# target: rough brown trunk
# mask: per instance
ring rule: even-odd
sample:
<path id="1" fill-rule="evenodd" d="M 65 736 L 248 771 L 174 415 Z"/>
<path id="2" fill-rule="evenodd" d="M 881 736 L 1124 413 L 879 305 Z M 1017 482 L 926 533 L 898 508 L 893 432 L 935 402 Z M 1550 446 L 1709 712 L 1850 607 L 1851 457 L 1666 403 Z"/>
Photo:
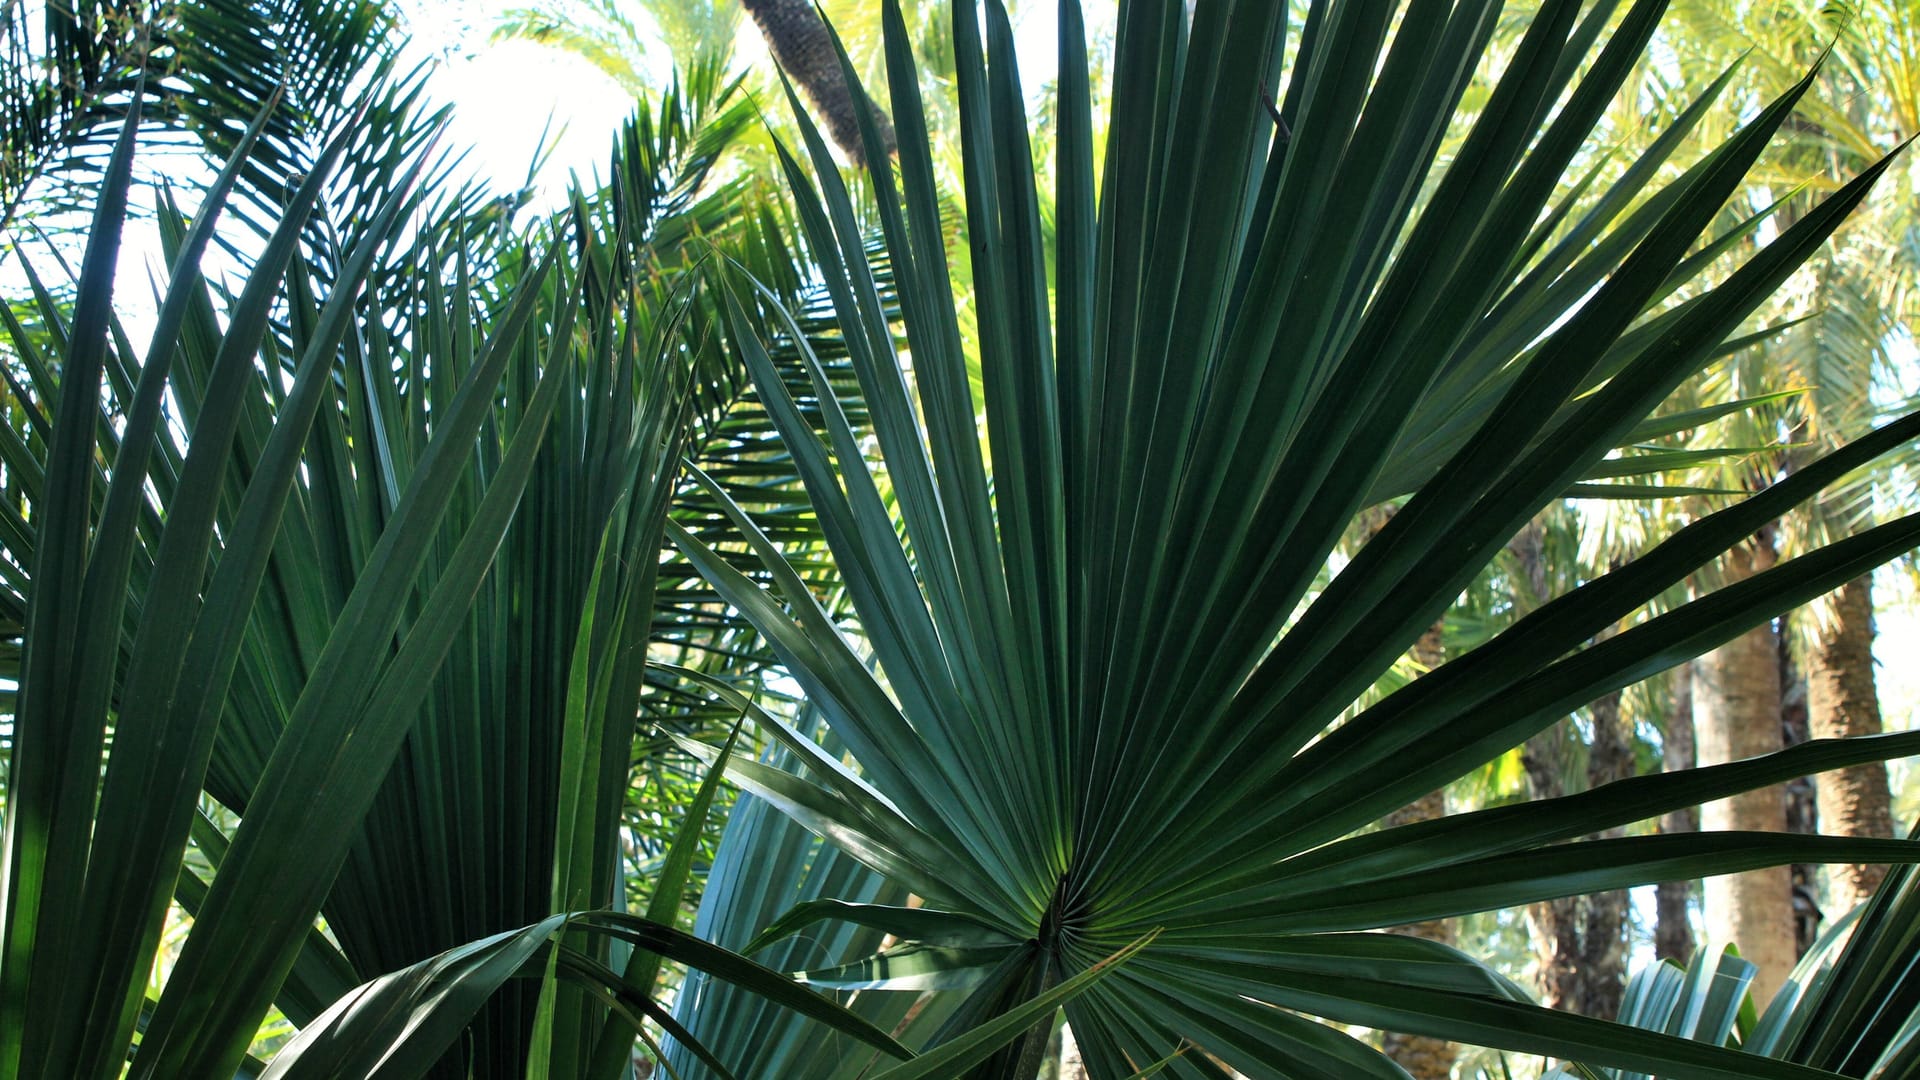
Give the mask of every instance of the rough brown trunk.
<path id="1" fill-rule="evenodd" d="M 1447 1080 L 1451 1075 L 1458 1048 L 1453 1043 L 1434 1037 L 1385 1032 L 1382 1044 L 1382 1051 L 1416 1080 Z M 1446 816 L 1445 792 L 1436 790 L 1390 815 L 1383 822 L 1387 828 Z M 1444 644 L 1441 624 L 1435 623 L 1414 646 L 1411 655 L 1428 672 L 1444 663 Z M 1435 920 L 1396 928 L 1396 932 L 1448 945 L 1456 944 L 1457 928 L 1453 920 Z"/>
<path id="2" fill-rule="evenodd" d="M 1809 741 L 1808 686 L 1790 647 L 1789 615 L 1781 620 L 1781 631 L 1777 636 L 1782 688 L 1781 710 L 1783 746 L 1789 748 Z M 1804 956 L 1816 941 L 1824 915 L 1819 907 L 1816 884 L 1817 866 L 1809 863 L 1795 863 L 1790 866 L 1791 900 L 1795 931 L 1796 958 Z M 1819 834 L 1820 826 L 1813 780 L 1808 777 L 1799 777 L 1785 784 L 1787 831 L 1804 835 Z"/>
<path id="3" fill-rule="evenodd" d="M 886 114 L 856 87 L 849 85 L 830 34 L 812 0 L 743 0 L 743 4 L 768 44 L 776 62 L 799 86 L 819 113 L 831 138 L 855 164 L 865 164 L 866 156 L 859 129 L 858 108 L 864 103 L 872 112 L 873 119 L 886 152 L 890 155 L 895 145 L 894 129 Z"/>
<path id="4" fill-rule="evenodd" d="M 1832 597 L 1833 609 L 1829 622 L 1816 630 L 1816 640 L 1806 659 L 1810 729 L 1815 738 L 1833 738 L 1880 733 L 1882 727 L 1871 654 L 1874 633 L 1870 578 L 1863 576 L 1844 586 Z M 1817 779 L 1818 812 L 1825 832 L 1850 836 L 1889 837 L 1894 835 L 1886 767 L 1879 762 L 1822 774 Z M 1845 865 L 1829 867 L 1829 911 L 1837 917 L 1865 900 L 1885 877 L 1886 867 L 1875 865 Z"/>
<path id="5" fill-rule="evenodd" d="M 1567 897 L 1529 904 L 1525 913 L 1536 962 L 1536 982 L 1542 1004 L 1553 1009 L 1572 1010 L 1581 996 L 1581 917 L 1578 897 Z M 1536 801 L 1555 798 L 1566 794 L 1567 755 L 1564 744 L 1567 728 L 1564 721 L 1528 740 L 1522 750 L 1522 761 L 1527 777 L 1530 798 Z"/>
<path id="6" fill-rule="evenodd" d="M 1691 899 L 1697 887 L 1695 879 L 1659 883 L 1656 887 L 1655 955 L 1657 959 L 1673 959 L 1685 964 L 1695 947 L 1690 918 Z M 1662 771 L 1676 773 L 1696 766 L 1692 689 L 1692 664 L 1684 664 L 1670 672 L 1671 708 L 1666 728 L 1662 759 Z M 1689 807 L 1669 813 L 1662 818 L 1659 828 L 1664 835 L 1697 832 L 1699 828 L 1698 808 Z"/>
<path id="7" fill-rule="evenodd" d="M 1629 893 L 1625 890 L 1612 890 L 1583 898 L 1584 915 L 1581 936 L 1581 974 L 1574 1010 L 1584 1015 L 1611 1019 L 1617 1015 L 1627 980 Z M 1621 695 L 1616 692 L 1594 701 L 1589 709 L 1593 732 L 1588 759 L 1588 790 L 1634 776 L 1635 768 L 1631 726 L 1621 712 Z M 1611 828 L 1601 836 L 1624 836 L 1624 828 Z"/>
<path id="8" fill-rule="evenodd" d="M 1627 976 L 1629 894 L 1622 889 L 1587 896 L 1567 897 L 1528 905 L 1526 916 L 1536 955 L 1541 1002 L 1548 1007 L 1608 1019 L 1617 1015 Z M 1591 789 L 1635 775 L 1631 733 L 1622 715 L 1618 693 L 1597 700 L 1588 708 L 1594 737 L 1587 749 L 1586 788 Z M 1568 755 L 1564 740 L 1572 729 L 1564 723 L 1528 741 L 1521 754 L 1533 800 L 1557 798 L 1567 793 Z M 1597 835 L 1604 837 L 1624 836 L 1623 829 L 1611 829 Z"/>
<path id="9" fill-rule="evenodd" d="M 1775 633 L 1770 624 L 1756 628 L 1697 659 L 1695 669 L 1694 699 L 1698 758 L 1702 765 L 1718 764 L 1778 751 L 1782 746 L 1780 675 Z M 1796 960 L 1790 869 L 1784 866 L 1706 879 L 1704 890 L 1705 926 L 1716 942 L 1730 941 L 1759 969 L 1752 992 L 1763 1009 L 1783 982 Z M 1786 823 L 1784 791 L 1776 786 L 1707 804 L 1701 812 L 1702 829 L 1784 832 Z M 1770 541 L 1758 538 L 1732 549 L 1722 561 L 1728 583 L 1737 582 L 1771 566 L 1775 557 Z"/>
<path id="10" fill-rule="evenodd" d="M 1554 1009 L 1573 1010 L 1581 997 L 1581 937 L 1583 920 L 1579 898 L 1567 897 L 1527 905 L 1525 914 L 1536 963 L 1536 985 L 1542 1004 Z M 1536 801 L 1560 797 L 1567 793 L 1566 779 L 1569 769 L 1567 744 L 1569 725 L 1562 721 L 1528 740 L 1522 747 L 1521 760 L 1527 777 L 1529 798 Z M 1547 600 L 1549 591 L 1544 550 L 1544 529 L 1537 519 L 1520 532 L 1510 544 L 1526 587 L 1527 596 L 1516 595 L 1516 614 L 1522 614 L 1535 603 Z"/>
<path id="11" fill-rule="evenodd" d="M 1427 1036 L 1384 1032 L 1381 1050 L 1416 1080 L 1446 1080 L 1451 1074 L 1458 1047 L 1446 1040 Z M 1384 824 L 1391 827 L 1439 817 L 1445 814 L 1444 792 L 1435 791 L 1389 816 Z M 1436 920 L 1396 928 L 1395 932 L 1451 945 L 1455 943 L 1455 926 L 1450 920 Z"/>
<path id="12" fill-rule="evenodd" d="M 1623 889 L 1589 896 L 1566 897 L 1529 905 L 1526 914 L 1537 966 L 1537 981 L 1542 1003 L 1551 1008 L 1604 1018 L 1615 1017 L 1626 983 L 1629 896 Z M 1591 790 L 1634 775 L 1631 728 L 1622 715 L 1620 694 L 1612 693 L 1590 703 L 1588 713 L 1592 736 L 1586 751 L 1585 788 Z M 1521 749 L 1531 799 L 1548 800 L 1568 794 L 1568 777 L 1574 774 L 1570 740 L 1579 738 L 1575 726 L 1564 721 L 1530 739 Z M 1551 592 L 1545 555 L 1545 529 L 1537 519 L 1515 537 L 1510 546 L 1532 602 L 1544 602 Z M 1531 605 L 1516 595 L 1518 614 Z M 1625 835 L 1620 828 L 1599 834 L 1604 837 Z M 1613 636 L 1613 628 L 1598 634 L 1598 641 Z"/>

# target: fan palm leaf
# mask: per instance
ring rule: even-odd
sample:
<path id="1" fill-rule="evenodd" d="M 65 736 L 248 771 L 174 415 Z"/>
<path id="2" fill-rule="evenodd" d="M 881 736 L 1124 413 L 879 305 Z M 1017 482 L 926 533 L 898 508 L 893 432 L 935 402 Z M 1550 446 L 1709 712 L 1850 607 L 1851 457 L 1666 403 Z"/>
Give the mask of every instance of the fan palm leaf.
<path id="1" fill-rule="evenodd" d="M 867 968 L 913 957 L 908 980 L 965 995 L 943 1038 L 1017 1008 L 1148 932 L 1161 936 L 1124 969 L 1066 1006 L 1095 1075 L 1222 1075 L 1216 1060 L 1250 1076 L 1398 1076 L 1391 1062 L 1313 1017 L 1695 1077 L 1825 1075 L 1542 1009 L 1452 949 L 1363 931 L 1633 884 L 1802 860 L 1908 861 L 1912 849 L 1887 841 L 1735 834 L 1567 841 L 1805 770 L 1793 755 L 1619 783 L 1564 799 L 1367 832 L 1383 814 L 1495 758 L 1583 703 L 1686 659 L 1914 545 L 1920 523 L 1905 517 L 1596 642 L 1594 638 L 1783 509 L 1920 430 L 1904 418 L 1574 591 L 1330 731 L 1331 726 L 1540 508 L 1595 471 L 1862 199 L 1886 164 L 1879 161 L 1718 281 L 1662 306 L 1733 243 L 1712 224 L 1809 86 L 1804 80 L 1663 188 L 1649 175 L 1591 219 L 1586 246 L 1529 280 L 1530 253 L 1559 183 L 1652 36 L 1665 4 L 1544 3 L 1485 92 L 1451 161 L 1437 156 L 1494 28 L 1496 3 L 1314 4 L 1296 27 L 1284 5 L 1224 3 L 1129 6 L 1121 15 L 1106 159 L 1096 200 L 1090 98 L 1077 4 L 1062 3 L 1054 240 L 1044 238 L 1009 21 L 1000 4 L 957 4 L 952 22 L 987 448 L 978 437 L 918 88 L 898 5 L 886 5 L 889 75 L 901 170 L 870 169 L 912 356 L 910 377 L 877 300 L 851 199 L 819 134 L 802 124 L 815 179 L 787 156 L 802 223 L 848 339 L 882 462 L 829 406 L 817 431 L 744 326 L 773 300 L 737 275 L 730 308 L 748 361 L 799 466 L 880 673 L 871 671 L 744 512 L 733 516 L 775 583 L 759 590 L 685 530 L 668 529 L 717 590 L 760 628 L 859 768 L 851 773 L 790 729 L 773 728 L 805 773 L 736 759 L 739 781 L 925 902 L 913 933 Z M 1395 518 L 1320 591 L 1314 581 L 1357 510 L 1397 490 L 1413 493 Z M 1817 746 L 1833 765 L 1913 751 L 1907 735 Z M 980 1075 L 1032 1076 L 1038 1037 L 1008 1051 Z M 875 928 L 902 925 L 886 908 L 834 913 Z M 986 926 L 993 943 L 938 951 Z"/>

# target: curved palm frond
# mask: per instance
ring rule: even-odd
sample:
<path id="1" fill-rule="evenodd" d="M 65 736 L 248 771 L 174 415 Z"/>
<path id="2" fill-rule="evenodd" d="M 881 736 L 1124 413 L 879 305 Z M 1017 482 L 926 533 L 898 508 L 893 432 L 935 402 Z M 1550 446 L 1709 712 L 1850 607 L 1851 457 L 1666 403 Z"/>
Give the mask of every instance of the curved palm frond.
<path id="1" fill-rule="evenodd" d="M 650 919 L 621 913 L 619 841 L 663 540 L 696 410 L 717 390 L 732 332 L 696 272 L 718 250 L 777 280 L 799 276 L 774 214 L 741 185 L 710 183 L 710 164 L 751 117 L 724 82 L 691 78 L 687 92 L 645 109 L 625 133 L 611 181 L 528 241 L 468 246 L 460 229 L 403 231 L 434 185 L 434 159 L 382 142 L 390 161 L 352 163 L 379 183 L 335 176 L 376 124 L 350 114 L 313 162 L 234 296 L 197 273 L 220 210 L 262 159 L 250 152 L 278 114 L 263 109 L 191 224 L 163 198 L 160 225 L 174 263 L 150 353 L 137 363 L 112 327 L 112 266 L 133 169 L 135 127 L 121 135 L 71 318 L 49 303 L 44 334 L 10 322 L 17 340 L 53 361 L 22 400 L 46 428 L 0 445 L 21 498 L 4 536 L 7 565 L 25 568 L 25 658 L 8 771 L 0 1071 L 25 1077 L 232 1076 L 272 1008 L 309 1030 L 279 1070 L 301 1076 L 388 1054 L 425 1075 L 519 1074 L 529 1067 L 610 1079 L 627 1066 L 628 1024 L 672 1022 L 653 1000 L 648 956 L 667 956 L 746 983 L 891 1055 L 904 1053 L 881 1032 L 816 994 L 671 928 L 691 855 L 669 857 Z M 147 995 L 171 901 L 192 914 L 192 928 Z M 365 220 L 316 229 L 331 190 L 372 198 Z"/>
<path id="2" fill-rule="evenodd" d="M 50 172 L 67 171 L 97 178 L 131 100 L 142 95 L 141 78 L 151 72 L 154 44 L 148 33 L 149 5 L 142 0 L 82 0 L 72 3 L 7 3 L 0 11 L 0 112 L 0 229 L 10 228 L 35 182 Z M 252 110 L 238 115 L 243 125 Z"/>

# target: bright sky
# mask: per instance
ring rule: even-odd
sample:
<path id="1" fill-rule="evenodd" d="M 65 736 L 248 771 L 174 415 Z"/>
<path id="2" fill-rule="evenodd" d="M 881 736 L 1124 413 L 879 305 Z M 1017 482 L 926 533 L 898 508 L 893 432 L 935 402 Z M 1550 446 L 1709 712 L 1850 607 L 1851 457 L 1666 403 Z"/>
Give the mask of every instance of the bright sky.
<path id="1" fill-rule="evenodd" d="M 562 198 L 569 174 L 591 175 L 609 157 L 612 135 L 630 110 L 630 98 L 615 82 L 579 56 L 527 41 L 490 42 L 491 30 L 508 8 L 527 5 L 498 0 L 403 0 L 400 4 L 412 34 L 411 49 L 419 59 L 433 59 L 438 66 L 430 84 L 430 93 L 453 106 L 453 122 L 447 138 L 449 146 L 472 148 L 468 161 L 500 191 L 520 188 L 549 123 L 554 152 L 540 180 L 542 199 Z"/>
<path id="2" fill-rule="evenodd" d="M 398 0 L 411 32 L 413 55 L 439 64 L 430 87 L 436 98 L 455 107 L 449 145 L 471 147 L 470 163 L 502 192 L 520 187 L 550 119 L 557 134 L 550 164 L 537 181 L 539 203 L 549 206 L 564 195 L 569 175 L 588 176 L 605 166 L 614 132 L 630 111 L 630 100 L 620 86 L 586 60 L 562 50 L 521 40 L 491 41 L 492 29 L 508 9 L 531 6 L 530 0 Z M 1050 82 L 1057 67 L 1054 4 L 1029 2 L 1014 5 L 1021 80 L 1031 90 Z M 769 62 L 766 47 L 750 20 L 743 16 L 735 48 L 735 65 L 755 66 Z M 663 77 L 671 60 L 663 46 L 651 49 L 646 61 Z M 1097 23 L 1103 14 L 1092 10 L 1088 19 Z"/>

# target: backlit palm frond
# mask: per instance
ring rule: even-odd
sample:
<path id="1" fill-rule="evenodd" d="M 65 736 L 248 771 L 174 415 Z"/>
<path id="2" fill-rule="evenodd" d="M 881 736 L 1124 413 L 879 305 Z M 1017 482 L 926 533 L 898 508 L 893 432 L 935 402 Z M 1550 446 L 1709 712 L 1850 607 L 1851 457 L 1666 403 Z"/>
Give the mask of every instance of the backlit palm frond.
<path id="1" fill-rule="evenodd" d="M 15 0 L 0 7 L 0 177 L 0 230 L 12 225 L 30 188 L 43 176 L 60 172 L 97 178 L 119 127 L 117 122 L 139 91 L 141 77 L 149 73 L 156 44 L 149 35 L 150 6 L 142 0 L 81 0 L 77 2 L 31 2 Z"/>
<path id="2" fill-rule="evenodd" d="M 644 70 L 645 37 L 617 5 L 609 3 L 578 3 L 540 7 L 517 7 L 501 12 L 490 33 L 494 40 L 523 39 L 577 54 L 631 94 L 639 95 L 648 88 Z"/>
<path id="3" fill-rule="evenodd" d="M 402 36 L 390 6 L 371 0 L 195 0 L 178 6 L 162 28 L 181 58 L 169 98 L 183 123 L 218 160 L 230 158 L 241 121 L 278 100 L 261 138 L 255 141 L 237 193 L 234 214 L 263 237 L 272 230 L 287 197 L 313 169 L 333 132 L 348 131 L 353 143 L 328 188 L 308 246 L 316 258 L 351 242 L 398 182 L 395 164 L 424 154 L 445 121 L 445 109 L 433 107 L 426 89 L 430 66 L 401 67 Z M 463 233 L 458 243 L 478 258 L 487 248 L 479 241 L 498 231 L 498 211 L 488 213 L 487 193 L 474 183 L 456 184 L 457 156 L 443 147 L 430 163 L 414 233 L 438 234 L 446 247 L 456 243 L 445 235 L 456 229 Z"/>

